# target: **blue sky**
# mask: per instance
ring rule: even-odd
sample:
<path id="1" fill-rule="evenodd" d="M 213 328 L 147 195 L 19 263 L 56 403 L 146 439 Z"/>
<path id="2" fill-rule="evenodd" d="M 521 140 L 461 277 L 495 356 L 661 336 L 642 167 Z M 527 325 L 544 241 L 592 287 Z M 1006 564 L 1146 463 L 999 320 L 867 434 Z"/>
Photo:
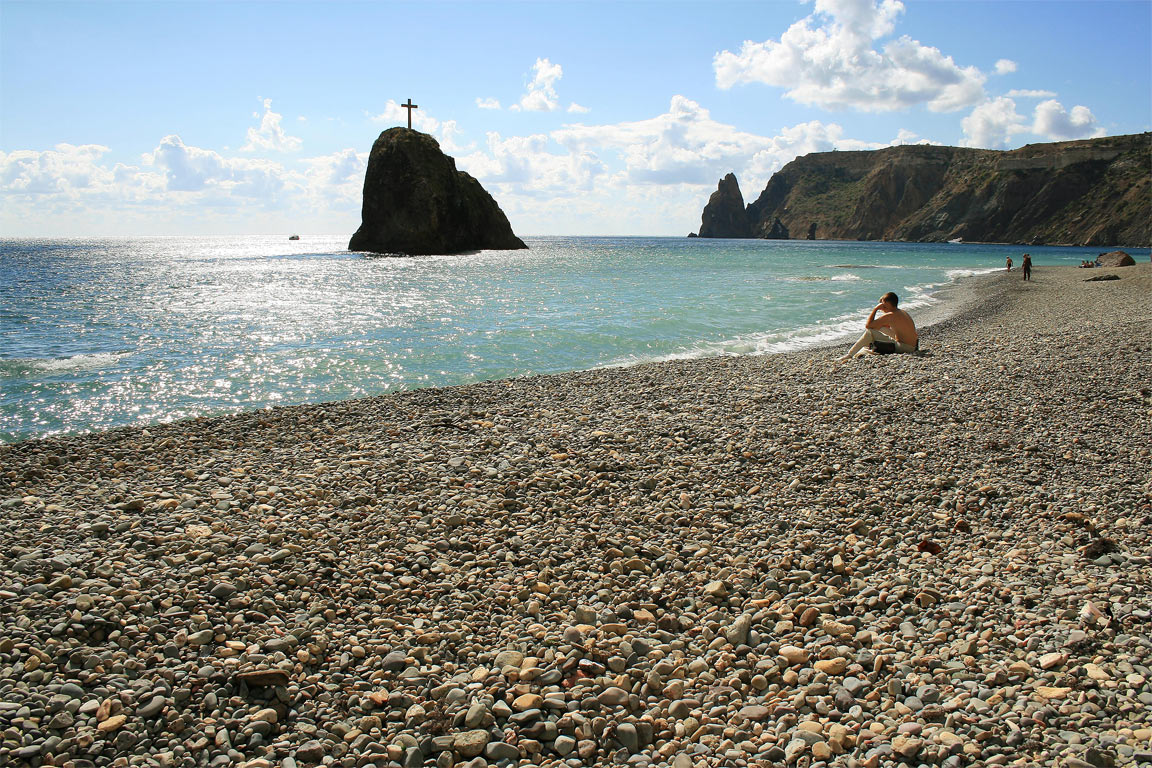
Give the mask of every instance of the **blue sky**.
<path id="1" fill-rule="evenodd" d="M 1152 130 L 1152 2 L 1019 0 L 926 2 L 887 0 L 652 2 L 69 2 L 0 0 L 0 234 L 12 236 L 286 233 L 352 233 L 359 224 L 360 192 L 368 150 L 379 131 L 404 122 L 403 100 L 418 103 L 414 126 L 429 133 L 495 196 L 519 234 L 683 235 L 698 228 L 701 209 L 721 176 L 734 170 L 747 202 L 756 197 L 772 173 L 799 154 L 920 142 L 1002 149 L 1031 143 Z"/>

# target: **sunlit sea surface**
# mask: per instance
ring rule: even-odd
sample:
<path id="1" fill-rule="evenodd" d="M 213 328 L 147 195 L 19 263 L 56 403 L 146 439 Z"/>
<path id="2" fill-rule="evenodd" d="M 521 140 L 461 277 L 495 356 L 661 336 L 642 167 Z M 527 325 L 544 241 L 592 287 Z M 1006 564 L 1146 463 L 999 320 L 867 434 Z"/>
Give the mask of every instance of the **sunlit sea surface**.
<path id="1" fill-rule="evenodd" d="M 1006 254 L 1018 261 L 1023 247 L 1005 246 L 651 238 L 528 238 L 530 250 L 411 258 L 372 258 L 346 251 L 347 237 L 248 236 L 62 240 L 0 240 L 0 442 L 284 405 L 320 402 L 415 388 L 679 358 L 740 354 L 770 354 L 819 344 L 855 332 L 882 292 L 895 289 L 912 312 L 936 302 L 938 290 L 957 278 L 1003 267 Z M 1037 268 L 1094 258 L 1100 249 L 1030 248 Z"/>

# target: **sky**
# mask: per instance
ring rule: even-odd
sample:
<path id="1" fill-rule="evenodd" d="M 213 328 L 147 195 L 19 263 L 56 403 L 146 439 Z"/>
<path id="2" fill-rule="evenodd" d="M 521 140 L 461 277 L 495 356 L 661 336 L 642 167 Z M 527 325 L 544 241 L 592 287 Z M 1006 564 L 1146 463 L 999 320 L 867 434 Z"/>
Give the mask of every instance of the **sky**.
<path id="1" fill-rule="evenodd" d="M 803 153 L 927 143 L 994 149 L 1152 130 L 1152 0 L 801 0 L 422 2 L 104 2 L 0 1 L 0 236 L 63 237 L 223 234 L 349 234 L 359 226 L 362 183 L 369 150 L 381 130 L 406 123 L 405 100 L 418 104 L 413 120 L 495 197 L 519 235 L 684 235 L 699 228 L 702 208 L 722 175 L 736 173 L 746 202 L 756 199 L 773 172 Z"/>

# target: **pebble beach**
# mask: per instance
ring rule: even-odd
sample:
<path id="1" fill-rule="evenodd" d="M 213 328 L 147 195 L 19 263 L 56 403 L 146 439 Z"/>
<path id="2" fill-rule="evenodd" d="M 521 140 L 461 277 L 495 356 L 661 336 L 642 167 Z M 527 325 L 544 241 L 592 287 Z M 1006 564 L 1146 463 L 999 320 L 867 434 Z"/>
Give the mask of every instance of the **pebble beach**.
<path id="1" fill-rule="evenodd" d="M 922 331 L 922 353 L 835 362 L 851 343 L 772 356 L 719 357 L 499 381 L 0 446 L 0 765 L 339 767 L 780 766 L 1126 766 L 1152 762 L 1152 264 L 1111 269 L 1037 268 L 1028 283 L 1016 271 L 969 279 L 953 298 L 962 309 Z M 1119 280 L 1085 282 L 1107 271 Z"/>

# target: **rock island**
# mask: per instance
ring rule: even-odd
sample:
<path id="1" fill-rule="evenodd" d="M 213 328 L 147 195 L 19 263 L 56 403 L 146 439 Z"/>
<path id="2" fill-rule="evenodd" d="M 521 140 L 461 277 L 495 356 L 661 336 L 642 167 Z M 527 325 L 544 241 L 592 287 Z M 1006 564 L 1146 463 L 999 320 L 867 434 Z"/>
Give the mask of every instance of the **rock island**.
<path id="1" fill-rule="evenodd" d="M 469 251 L 523 249 L 527 247 L 513 232 L 507 217 L 491 196 L 474 177 L 456 168 L 454 159 L 443 153 L 433 137 L 410 129 L 396 127 L 383 131 L 373 145 L 367 167 L 363 191 L 362 224 L 349 243 L 349 250 L 401 255 L 449 254 Z"/>

